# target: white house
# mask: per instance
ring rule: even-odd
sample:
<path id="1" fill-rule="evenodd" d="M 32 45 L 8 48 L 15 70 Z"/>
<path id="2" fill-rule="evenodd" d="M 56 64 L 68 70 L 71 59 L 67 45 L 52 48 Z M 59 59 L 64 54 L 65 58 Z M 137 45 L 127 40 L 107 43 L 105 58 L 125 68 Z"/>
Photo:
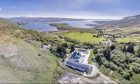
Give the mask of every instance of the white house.
<path id="1" fill-rule="evenodd" d="M 103 44 L 103 46 L 108 47 L 112 45 L 112 43 L 108 38 L 108 41 L 104 41 Z"/>
<path id="2" fill-rule="evenodd" d="M 42 43 L 41 48 L 44 49 L 50 49 L 51 45 L 43 45 Z"/>

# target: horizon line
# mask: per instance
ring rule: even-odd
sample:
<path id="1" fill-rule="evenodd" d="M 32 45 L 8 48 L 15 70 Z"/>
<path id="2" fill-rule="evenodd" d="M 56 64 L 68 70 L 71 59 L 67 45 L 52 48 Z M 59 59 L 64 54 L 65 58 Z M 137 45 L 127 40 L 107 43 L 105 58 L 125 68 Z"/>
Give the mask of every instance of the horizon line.
<path id="1" fill-rule="evenodd" d="M 124 18 L 126 16 L 101 16 L 103 15 L 99 16 L 100 15 L 94 16 L 66 16 L 68 15 L 64 16 L 60 15 L 61 16 L 48 15 L 49 16 L 43 15 L 12 15 L 10 16 L 6 15 L 8 16 L 4 15 L 0 15 L 1 18 L 66 18 L 79 19 L 104 19 L 117 20 Z"/>

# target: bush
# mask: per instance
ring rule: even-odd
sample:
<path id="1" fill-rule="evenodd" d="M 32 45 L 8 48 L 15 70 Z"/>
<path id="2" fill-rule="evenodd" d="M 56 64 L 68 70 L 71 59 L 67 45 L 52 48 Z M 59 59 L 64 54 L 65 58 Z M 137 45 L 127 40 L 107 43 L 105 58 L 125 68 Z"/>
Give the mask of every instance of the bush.
<path id="1" fill-rule="evenodd" d="M 126 80 L 130 80 L 130 74 L 126 72 L 125 73 L 124 71 L 123 76 Z"/>
<path id="2" fill-rule="evenodd" d="M 80 42 L 78 40 L 72 39 L 65 37 L 64 37 L 67 42 L 70 42 L 75 44 L 79 44 Z"/>
<path id="3" fill-rule="evenodd" d="M 61 46 L 57 46 L 57 50 L 55 51 L 61 56 L 59 57 L 63 57 L 61 58 L 65 57 L 67 52 L 65 47 Z"/>
<path id="4" fill-rule="evenodd" d="M 103 54 L 101 52 L 100 54 L 96 54 L 95 59 L 98 63 L 100 66 L 102 64 L 102 60 Z"/>
<path id="5" fill-rule="evenodd" d="M 131 78 L 133 75 L 132 71 L 129 70 L 128 72 Z"/>
<path id="6" fill-rule="evenodd" d="M 75 50 L 75 45 L 72 45 L 71 48 L 70 53 L 74 52 Z"/>
<path id="7" fill-rule="evenodd" d="M 103 52 L 103 53 L 106 58 L 106 59 L 110 60 L 111 52 L 110 48 L 106 48 Z"/>
<path id="8" fill-rule="evenodd" d="M 104 49 L 102 48 L 100 49 L 98 49 L 99 54 L 100 53 L 103 53 Z"/>
<path id="9" fill-rule="evenodd" d="M 94 44 L 87 42 L 86 41 L 83 45 L 87 46 L 91 48 L 94 48 Z"/>
<path id="10" fill-rule="evenodd" d="M 111 51 L 115 49 L 116 48 L 115 45 L 111 45 L 111 48 L 110 46 Z"/>
<path id="11" fill-rule="evenodd" d="M 125 45 L 122 49 L 123 53 L 127 52 L 126 47 Z"/>
<path id="12" fill-rule="evenodd" d="M 62 46 L 66 48 L 68 48 L 68 44 L 67 43 L 63 43 Z"/>
<path id="13" fill-rule="evenodd" d="M 132 70 L 136 73 L 140 73 L 140 69 L 139 66 L 135 66 L 131 68 L 133 69 Z"/>
<path id="14" fill-rule="evenodd" d="M 136 53 L 137 58 L 138 57 L 140 57 L 140 45 Z"/>
<path id="15" fill-rule="evenodd" d="M 96 48 L 94 48 L 93 53 L 96 54 L 98 53 L 98 49 Z"/>
<path id="16" fill-rule="evenodd" d="M 117 65 L 116 67 L 113 63 L 109 63 L 109 68 L 113 70 L 117 70 Z"/>
<path id="17" fill-rule="evenodd" d="M 38 54 L 38 56 L 41 56 L 41 54 Z"/>
<path id="18" fill-rule="evenodd" d="M 110 62 L 106 61 L 102 64 L 107 68 L 109 68 L 109 63 Z"/>
<path id="19" fill-rule="evenodd" d="M 120 67 L 122 67 L 122 69 L 125 69 L 125 65 L 121 63 L 120 62 Z"/>
<path id="20" fill-rule="evenodd" d="M 119 73 L 120 73 L 124 70 L 120 67 L 117 67 L 118 74 Z"/>

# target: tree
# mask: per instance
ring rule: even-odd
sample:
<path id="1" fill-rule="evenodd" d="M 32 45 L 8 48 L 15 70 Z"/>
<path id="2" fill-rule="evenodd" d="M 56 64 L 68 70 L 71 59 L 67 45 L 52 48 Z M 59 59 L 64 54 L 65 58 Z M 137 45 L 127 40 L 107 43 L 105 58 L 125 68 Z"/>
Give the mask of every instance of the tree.
<path id="1" fill-rule="evenodd" d="M 130 80 L 130 74 L 128 72 L 124 72 L 123 76 L 126 80 Z"/>
<path id="2" fill-rule="evenodd" d="M 68 48 L 68 44 L 67 43 L 63 43 L 62 46 L 66 48 Z"/>
<path id="3" fill-rule="evenodd" d="M 140 45 L 139 47 L 136 54 L 137 57 L 140 57 Z"/>
<path id="4" fill-rule="evenodd" d="M 65 47 L 61 46 L 57 46 L 57 50 L 56 51 L 59 55 L 60 57 L 64 58 L 65 57 L 67 52 Z"/>
<path id="5" fill-rule="evenodd" d="M 128 72 L 131 78 L 133 75 L 132 71 L 129 70 Z"/>
<path id="6" fill-rule="evenodd" d="M 70 53 L 74 52 L 75 50 L 75 45 L 72 45 L 71 48 Z"/>
<path id="7" fill-rule="evenodd" d="M 94 48 L 93 53 L 96 54 L 98 53 L 98 49 L 96 48 Z"/>
<path id="8" fill-rule="evenodd" d="M 127 53 L 126 47 L 125 45 L 122 50 L 124 54 L 126 51 Z"/>
<path id="9" fill-rule="evenodd" d="M 111 50 L 111 51 L 115 49 L 116 48 L 114 44 L 113 45 L 112 44 L 110 48 Z"/>
<path id="10" fill-rule="evenodd" d="M 127 52 L 135 54 L 134 53 L 134 45 L 132 43 L 128 45 Z"/>
<path id="11" fill-rule="evenodd" d="M 95 59 L 98 63 L 100 66 L 103 62 L 102 61 L 103 54 L 101 53 L 97 54 L 96 53 Z"/>
<path id="12" fill-rule="evenodd" d="M 106 58 L 106 59 L 110 60 L 111 54 L 110 53 L 111 51 L 109 47 L 105 49 L 103 53 Z"/>

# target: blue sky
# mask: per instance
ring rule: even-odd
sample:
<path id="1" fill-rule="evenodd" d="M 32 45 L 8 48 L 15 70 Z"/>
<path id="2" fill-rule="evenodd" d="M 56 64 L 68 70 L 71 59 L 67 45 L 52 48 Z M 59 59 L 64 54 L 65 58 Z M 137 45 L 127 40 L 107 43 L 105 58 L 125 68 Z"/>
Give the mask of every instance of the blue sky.
<path id="1" fill-rule="evenodd" d="M 22 16 L 27 17 L 66 17 L 71 18 L 69 17 L 76 18 L 85 18 L 102 19 L 116 19 L 121 18 L 125 16 L 135 15 L 140 14 L 140 0 L 0 0 L 0 17 L 18 17 Z"/>

